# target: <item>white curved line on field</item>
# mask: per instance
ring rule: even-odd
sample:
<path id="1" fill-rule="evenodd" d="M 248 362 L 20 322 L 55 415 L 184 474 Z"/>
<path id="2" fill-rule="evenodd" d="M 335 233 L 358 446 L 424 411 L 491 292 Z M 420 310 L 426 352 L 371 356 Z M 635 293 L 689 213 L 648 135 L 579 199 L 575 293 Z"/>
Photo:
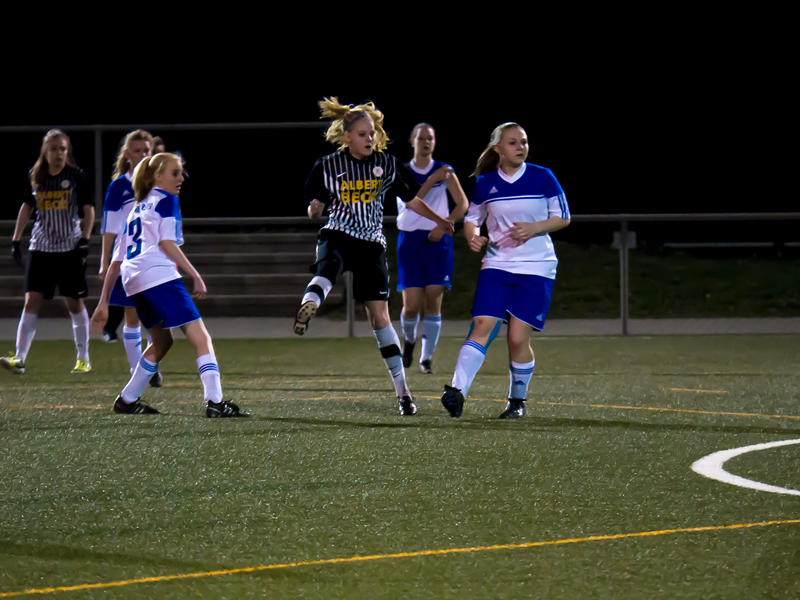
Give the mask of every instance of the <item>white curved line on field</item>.
<path id="1" fill-rule="evenodd" d="M 734 457 L 751 452 L 773 448 L 787 445 L 800 444 L 800 439 L 794 439 L 760 444 L 727 450 L 717 452 L 700 459 L 691 465 L 692 470 L 706 477 L 741 487 L 774 493 L 794 495 L 800 496 L 800 491 L 769 485 L 734 475 L 724 470 L 724 463 Z"/>

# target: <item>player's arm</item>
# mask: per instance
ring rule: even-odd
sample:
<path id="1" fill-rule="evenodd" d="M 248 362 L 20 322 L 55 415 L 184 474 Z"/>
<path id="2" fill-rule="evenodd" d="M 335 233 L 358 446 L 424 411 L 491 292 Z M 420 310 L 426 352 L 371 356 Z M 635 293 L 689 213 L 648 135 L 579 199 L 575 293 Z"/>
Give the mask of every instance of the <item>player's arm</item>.
<path id="1" fill-rule="evenodd" d="M 510 237 L 519 242 L 525 242 L 532 238 L 560 230 L 566 227 L 570 224 L 570 219 L 557 216 L 552 216 L 545 220 L 531 223 L 527 222 L 516 222 L 509 232 Z"/>
<path id="2" fill-rule="evenodd" d="M 398 162 L 397 167 L 397 175 L 401 182 L 401 188 L 397 195 L 406 203 L 406 207 L 420 215 L 436 223 L 446 235 L 452 235 L 454 231 L 454 226 L 453 222 L 442 218 L 437 214 L 421 199 L 431 190 L 435 183 L 447 178 L 452 171 L 450 167 L 444 166 L 433 173 L 420 188 L 414 180 L 407 168 Z M 414 193 L 413 199 L 407 199 Z"/>
<path id="3" fill-rule="evenodd" d="M 33 211 L 33 207 L 25 201 L 22 205 L 19 211 L 12 240 L 12 256 L 14 260 L 18 265 L 22 265 L 21 237 L 25 227 L 30 219 Z"/>
<path id="4" fill-rule="evenodd" d="M 199 273 L 193 266 L 174 240 L 160 240 L 159 247 L 177 266 L 191 277 L 194 284 L 192 297 L 199 299 L 203 298 L 207 291 L 206 287 Z"/>
<path id="5" fill-rule="evenodd" d="M 331 196 L 330 192 L 325 185 L 325 177 L 323 161 L 320 158 L 315 164 L 307 180 L 305 187 L 305 198 L 308 203 L 307 212 L 309 218 L 314 219 L 321 217 L 326 207 L 331 202 Z"/>
<path id="6" fill-rule="evenodd" d="M 466 213 L 468 209 L 469 202 L 465 194 L 455 173 L 451 170 L 447 175 L 445 179 L 447 188 L 455 203 L 455 207 L 446 220 L 454 223 L 461 219 Z M 428 237 L 429 241 L 435 242 L 440 240 L 444 233 L 438 226 L 430 232 Z"/>
<path id="7" fill-rule="evenodd" d="M 101 281 L 104 280 L 108 273 L 110 260 L 116 236 L 114 233 L 106 232 L 102 234 L 102 248 L 101 261 L 99 275 Z"/>
<path id="8" fill-rule="evenodd" d="M 113 289 L 120 274 L 121 261 L 113 261 L 108 268 L 104 281 L 100 298 L 91 319 L 91 326 L 96 332 L 100 332 L 107 322 L 108 316 L 108 303 Z"/>

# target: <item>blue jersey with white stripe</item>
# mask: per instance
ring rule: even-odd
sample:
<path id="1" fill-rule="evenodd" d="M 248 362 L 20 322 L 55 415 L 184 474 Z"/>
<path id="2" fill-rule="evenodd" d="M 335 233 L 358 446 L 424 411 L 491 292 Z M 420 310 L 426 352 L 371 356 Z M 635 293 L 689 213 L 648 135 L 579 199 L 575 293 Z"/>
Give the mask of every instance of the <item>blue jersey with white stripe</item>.
<path id="1" fill-rule="evenodd" d="M 403 199 L 397 198 L 398 211 L 397 224 L 399 230 L 405 231 L 424 230 L 430 231 L 437 226 L 435 222 L 428 219 L 407 208 Z M 443 218 L 447 218 L 450 213 L 448 203 L 446 184 L 443 180 L 434 184 L 431 190 L 422 199 L 434 212 Z M 433 158 L 425 169 L 420 169 L 414 165 L 413 161 L 405 165 L 418 184 L 422 186 L 435 171 L 444 166 L 451 166 Z"/>
<path id="2" fill-rule="evenodd" d="M 500 170 L 481 175 L 477 179 L 465 220 L 478 226 L 486 222 L 489 235 L 489 243 L 482 267 L 504 270 L 513 273 L 538 275 L 554 279 L 556 274 L 557 260 L 552 241 L 548 234 L 537 236 L 522 243 L 516 241 L 508 234 L 515 223 L 543 221 L 555 215 L 568 220 L 570 214 L 566 198 L 560 185 L 549 169 L 529 163 L 525 163 L 511 178 Z"/>
<path id="3" fill-rule="evenodd" d="M 117 236 L 114 243 L 114 251 L 120 242 L 120 234 L 125 230 L 127 218 L 136 201 L 132 185 L 132 178 L 128 172 L 116 179 L 108 186 L 103 207 L 103 215 L 101 223 L 101 234 L 113 233 Z"/>

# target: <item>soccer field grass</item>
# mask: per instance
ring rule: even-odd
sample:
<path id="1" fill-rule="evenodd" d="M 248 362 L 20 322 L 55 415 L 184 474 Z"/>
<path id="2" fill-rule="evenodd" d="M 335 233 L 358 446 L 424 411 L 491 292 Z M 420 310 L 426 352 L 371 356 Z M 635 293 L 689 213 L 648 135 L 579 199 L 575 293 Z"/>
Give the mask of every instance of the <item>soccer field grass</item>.
<path id="1" fill-rule="evenodd" d="M 216 340 L 225 395 L 253 413 L 252 419 L 214 420 L 204 418 L 201 388 L 190 346 L 180 339 L 162 364 L 165 386 L 144 395 L 163 415 L 113 415 L 110 405 L 128 377 L 122 345 L 92 342 L 92 373 L 73 376 L 74 348 L 70 342 L 34 341 L 25 376 L 0 371 L 0 428 L 3 452 L 0 481 L 0 597 L 129 598 L 714 598 L 800 598 L 800 496 L 745 488 L 704 477 L 691 469 L 693 462 L 715 452 L 771 442 L 800 440 L 800 336 L 535 338 L 537 361 L 524 420 L 500 421 L 508 386 L 506 340 L 496 339 L 472 388 L 461 419 L 451 419 L 438 402 L 443 385 L 449 382 L 462 339 L 441 339 L 432 376 L 408 370 L 419 411 L 415 417 L 399 417 L 388 373 L 373 340 Z M 725 471 L 778 488 L 800 490 L 799 443 L 749 452 L 728 460 Z"/>

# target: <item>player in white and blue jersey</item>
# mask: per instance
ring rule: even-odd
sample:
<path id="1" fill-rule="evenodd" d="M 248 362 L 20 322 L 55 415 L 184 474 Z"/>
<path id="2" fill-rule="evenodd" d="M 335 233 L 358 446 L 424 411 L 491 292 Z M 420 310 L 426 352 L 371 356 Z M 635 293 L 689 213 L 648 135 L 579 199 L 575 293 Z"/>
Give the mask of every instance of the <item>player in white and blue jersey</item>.
<path id="1" fill-rule="evenodd" d="M 223 401 L 219 369 L 211 339 L 195 306 L 181 279 L 178 267 L 193 279 L 193 297 L 204 298 L 206 288 L 202 278 L 180 249 L 183 239 L 178 195 L 184 179 L 182 161 L 178 155 L 162 153 L 150 158 L 144 157 L 135 170 L 133 180 L 136 203 L 128 215 L 125 230 L 117 247 L 106 277 L 101 298 L 92 320 L 96 327 L 102 327 L 107 318 L 109 299 L 117 278 L 121 275 L 125 292 L 133 303 L 141 321 L 149 331 L 151 341 L 135 368 L 128 383 L 115 400 L 114 411 L 121 414 L 159 414 L 157 410 L 142 402 L 140 397 L 173 342 L 171 328 L 180 327 L 197 351 L 197 364 L 203 386 L 207 417 L 249 417 L 230 401 Z"/>
<path id="2" fill-rule="evenodd" d="M 532 331 L 543 329 L 549 307 L 558 262 L 549 233 L 569 226 L 570 213 L 562 188 L 549 169 L 525 162 L 528 154 L 528 140 L 525 131 L 516 123 L 507 123 L 495 128 L 490 143 L 479 160 L 474 174 L 477 178 L 464 226 L 465 236 L 472 250 L 478 252 L 488 243 L 477 285 L 471 329 L 459 355 L 451 387 L 446 385 L 441 401 L 452 417 L 459 417 L 470 386 L 484 360 L 487 348 L 497 334 L 503 321 L 508 322 L 509 371 L 510 381 L 507 406 L 500 418 L 520 418 L 525 414 L 524 400 L 536 364 L 530 342 Z M 479 235 L 482 223 L 487 224 L 488 238 Z"/>
<path id="3" fill-rule="evenodd" d="M 103 216 L 101 224 L 102 252 L 99 276 L 101 280 L 105 279 L 115 247 L 120 241 L 126 225 L 127 218 L 135 203 L 135 199 L 132 182 L 134 169 L 144 157 L 150 157 L 152 138 L 151 134 L 143 130 L 137 130 L 127 134 L 118 155 L 111 183 L 107 188 L 103 210 Z M 111 293 L 109 305 L 124 310 L 123 344 L 130 366 L 132 374 L 142 355 L 141 325 L 132 301 L 126 295 L 121 278 L 119 278 Z M 162 387 L 162 374 L 156 373 L 150 381 L 151 387 Z"/>
<path id="4" fill-rule="evenodd" d="M 451 289 L 454 260 L 453 237 L 444 233 L 434 222 L 408 209 L 405 202 L 398 198 L 398 238 L 397 242 L 398 290 L 402 292 L 403 300 L 401 323 L 404 336 L 403 361 L 405 369 L 410 367 L 418 334 L 423 339 L 419 367 L 422 373 L 432 374 L 432 359 L 441 329 L 441 308 L 444 291 Z M 453 222 L 464 216 L 468 207 L 468 201 L 451 166 L 433 158 L 436 141 L 435 129 L 427 123 L 419 123 L 413 128 L 409 140 L 414 150 L 413 160 L 405 165 L 420 186 L 432 177 L 438 181 L 422 200 L 439 216 Z M 448 190 L 455 203 L 454 211 L 449 210 Z M 420 312 L 424 312 L 424 318 L 420 319 Z"/>

